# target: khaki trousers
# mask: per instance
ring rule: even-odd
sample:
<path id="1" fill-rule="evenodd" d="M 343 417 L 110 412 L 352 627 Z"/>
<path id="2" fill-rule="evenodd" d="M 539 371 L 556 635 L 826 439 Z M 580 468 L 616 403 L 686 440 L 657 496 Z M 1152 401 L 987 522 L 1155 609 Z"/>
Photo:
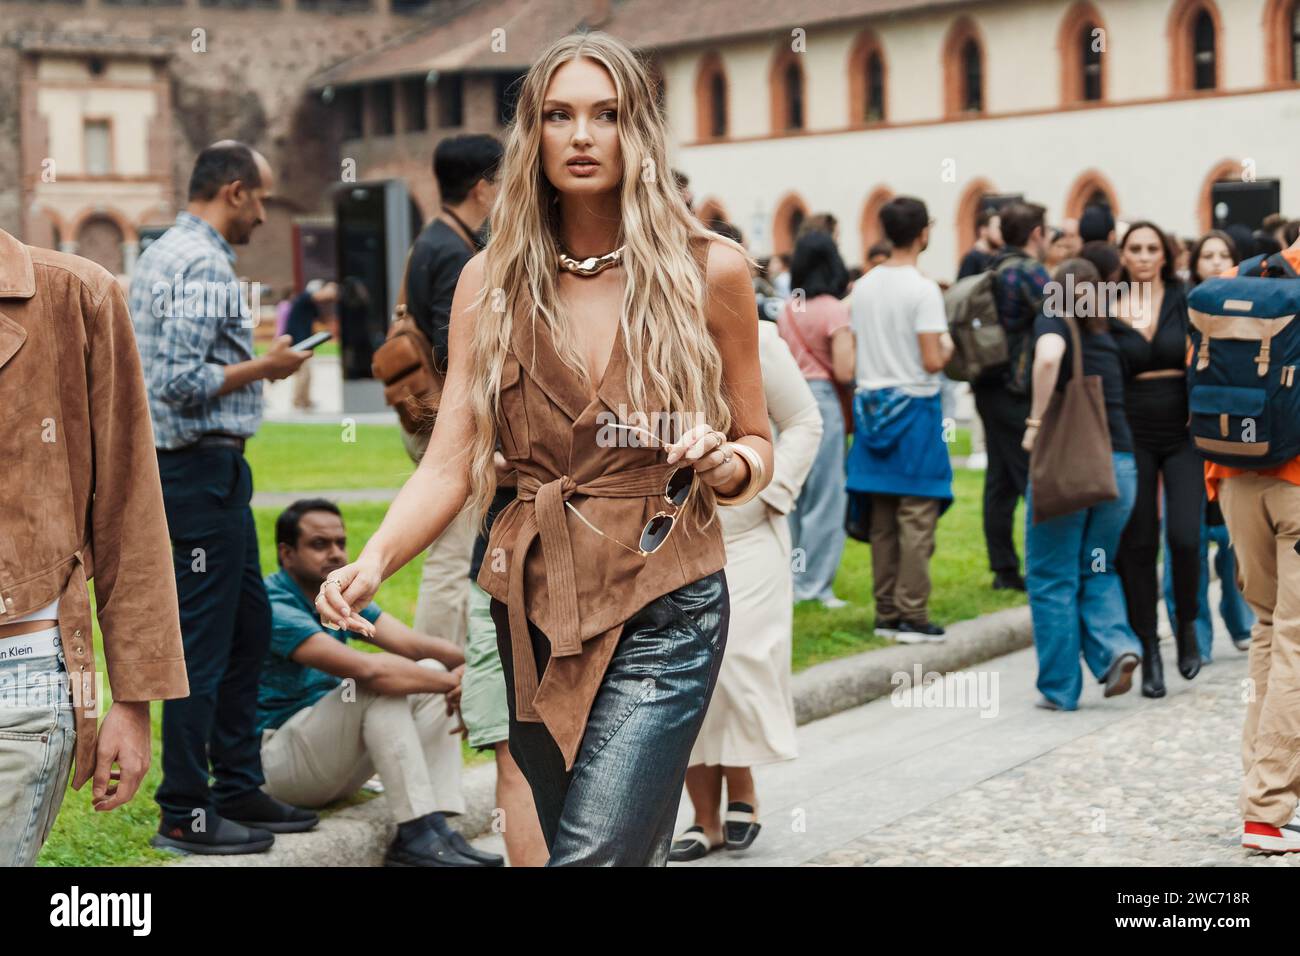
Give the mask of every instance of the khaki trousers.
<path id="1" fill-rule="evenodd" d="M 872 494 L 870 531 L 875 607 L 877 619 L 898 619 L 913 624 L 925 623 L 928 619 L 927 605 L 931 589 L 929 562 L 934 550 L 935 531 L 940 512 L 940 501 L 932 498 Z"/>
<path id="2" fill-rule="evenodd" d="M 412 626 L 419 632 L 447 639 L 463 648 L 466 644 L 469 612 L 469 574 L 474 543 L 477 535 L 476 524 L 469 510 L 464 510 L 455 517 L 442 534 L 427 550 L 423 564 L 416 609 Z M 427 446 L 428 436 L 412 436 L 402 430 L 403 443 L 411 459 L 418 464 Z"/>
<path id="3" fill-rule="evenodd" d="M 1238 584 L 1257 620 L 1252 631 L 1242 748 L 1244 777 L 1240 798 L 1243 819 L 1281 827 L 1293 817 L 1300 794 L 1300 555 L 1293 549 L 1300 538 L 1300 486 L 1269 476 L 1246 474 L 1221 480 L 1219 498 L 1237 561 Z"/>
<path id="4" fill-rule="evenodd" d="M 266 791 L 277 799 L 302 807 L 320 807 L 352 794 L 377 771 L 394 818 L 401 823 L 435 812 L 462 814 L 466 810 L 461 785 L 462 762 L 459 736 L 451 732 L 458 723 L 446 714 L 445 698 L 442 694 L 380 695 L 357 687 L 351 680 L 347 680 L 310 707 L 300 711 L 278 729 L 264 731 L 261 752 Z M 432 660 L 421 660 L 422 665 L 445 671 L 444 665 Z"/>

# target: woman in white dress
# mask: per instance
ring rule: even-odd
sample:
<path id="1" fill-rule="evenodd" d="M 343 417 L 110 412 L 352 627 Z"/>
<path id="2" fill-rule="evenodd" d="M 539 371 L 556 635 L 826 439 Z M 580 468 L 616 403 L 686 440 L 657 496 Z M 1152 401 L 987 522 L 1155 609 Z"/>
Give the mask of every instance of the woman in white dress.
<path id="1" fill-rule="evenodd" d="M 796 758 L 795 719 L 790 685 L 793 611 L 791 541 L 787 515 L 793 507 L 818 450 L 823 427 L 817 401 L 774 322 L 759 321 L 759 352 L 767 404 L 775 442 L 773 478 L 768 486 L 746 505 L 719 510 L 727 556 L 726 575 L 729 589 L 732 625 L 714 694 L 690 758 L 685 785 L 695 811 L 695 823 L 673 843 L 670 861 L 696 860 L 716 848 L 746 849 L 758 834 L 757 801 L 751 767 Z M 725 818 L 721 811 L 724 779 L 728 802 Z"/>

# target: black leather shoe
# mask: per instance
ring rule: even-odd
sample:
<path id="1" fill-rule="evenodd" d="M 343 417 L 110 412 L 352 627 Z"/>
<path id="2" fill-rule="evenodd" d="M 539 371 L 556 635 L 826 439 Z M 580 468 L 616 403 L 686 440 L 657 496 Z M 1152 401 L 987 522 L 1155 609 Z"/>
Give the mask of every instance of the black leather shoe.
<path id="1" fill-rule="evenodd" d="M 472 846 L 462 834 L 453 830 L 450 835 L 443 838 L 457 853 L 486 867 L 500 867 L 505 865 L 505 859 L 501 855 L 480 850 Z"/>
<path id="2" fill-rule="evenodd" d="M 1190 680 L 1196 677 L 1201 667 L 1201 660 L 1197 638 L 1195 619 L 1184 622 L 1180 622 L 1175 633 L 1178 659 L 1178 671 L 1185 679 Z"/>
<path id="3" fill-rule="evenodd" d="M 1141 691 L 1143 696 L 1149 698 L 1163 698 L 1166 694 L 1163 672 L 1163 665 L 1160 653 L 1158 639 L 1142 639 L 1143 651 L 1143 659 L 1141 664 L 1142 674 L 1142 684 Z"/>
<path id="4" fill-rule="evenodd" d="M 186 853 L 204 855 L 233 855 L 263 852 L 271 848 L 275 839 L 273 834 L 267 830 L 247 827 L 211 812 L 187 824 L 162 822 L 157 833 L 150 839 L 150 845 L 158 849 L 176 850 Z M 202 829 L 197 828 L 201 819 Z"/>
<path id="5" fill-rule="evenodd" d="M 1103 696 L 1107 698 L 1124 694 L 1131 690 L 1132 680 L 1132 672 L 1138 667 L 1139 657 L 1133 653 L 1123 653 L 1118 656 L 1108 670 L 1104 679 L 1105 686 Z"/>
<path id="6" fill-rule="evenodd" d="M 412 829 L 412 832 L 406 833 L 407 824 L 402 824 L 396 836 L 386 852 L 383 865 L 387 867 L 477 867 L 483 864 L 463 856 L 427 824 Z"/>
<path id="7" fill-rule="evenodd" d="M 1018 571 L 998 571 L 995 575 L 992 585 L 993 590 L 1001 590 L 1005 589 L 1025 592 L 1027 588 L 1025 580 Z"/>
<path id="8" fill-rule="evenodd" d="M 257 828 L 275 833 L 290 833 L 307 831 L 319 824 L 319 816 L 314 812 L 296 807 L 278 800 L 261 790 L 256 790 L 238 799 L 220 804 L 216 807 L 220 815 L 247 827 Z"/>

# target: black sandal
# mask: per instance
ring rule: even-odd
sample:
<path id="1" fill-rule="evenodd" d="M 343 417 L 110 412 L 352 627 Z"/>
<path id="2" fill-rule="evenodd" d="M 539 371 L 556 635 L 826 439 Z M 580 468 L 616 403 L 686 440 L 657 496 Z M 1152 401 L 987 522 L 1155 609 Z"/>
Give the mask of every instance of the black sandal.
<path id="1" fill-rule="evenodd" d="M 761 829 L 761 825 L 757 821 L 757 815 L 751 805 L 741 802 L 730 802 L 724 817 L 724 829 L 727 849 L 733 851 L 745 850 L 751 846 Z"/>
<path id="2" fill-rule="evenodd" d="M 701 826 L 695 825 L 690 827 L 672 843 L 669 856 L 669 862 L 687 862 L 700 859 L 719 848 L 713 844 Z"/>

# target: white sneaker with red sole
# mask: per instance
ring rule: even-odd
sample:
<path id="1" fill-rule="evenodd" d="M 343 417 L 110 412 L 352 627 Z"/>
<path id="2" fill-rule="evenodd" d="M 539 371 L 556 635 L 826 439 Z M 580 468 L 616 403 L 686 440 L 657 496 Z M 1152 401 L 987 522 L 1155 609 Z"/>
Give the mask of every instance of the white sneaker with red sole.
<path id="1" fill-rule="evenodd" d="M 1300 808 L 1298 808 L 1291 821 L 1279 828 L 1267 824 L 1250 821 L 1245 822 L 1241 841 L 1243 847 L 1272 853 L 1300 852 Z"/>

